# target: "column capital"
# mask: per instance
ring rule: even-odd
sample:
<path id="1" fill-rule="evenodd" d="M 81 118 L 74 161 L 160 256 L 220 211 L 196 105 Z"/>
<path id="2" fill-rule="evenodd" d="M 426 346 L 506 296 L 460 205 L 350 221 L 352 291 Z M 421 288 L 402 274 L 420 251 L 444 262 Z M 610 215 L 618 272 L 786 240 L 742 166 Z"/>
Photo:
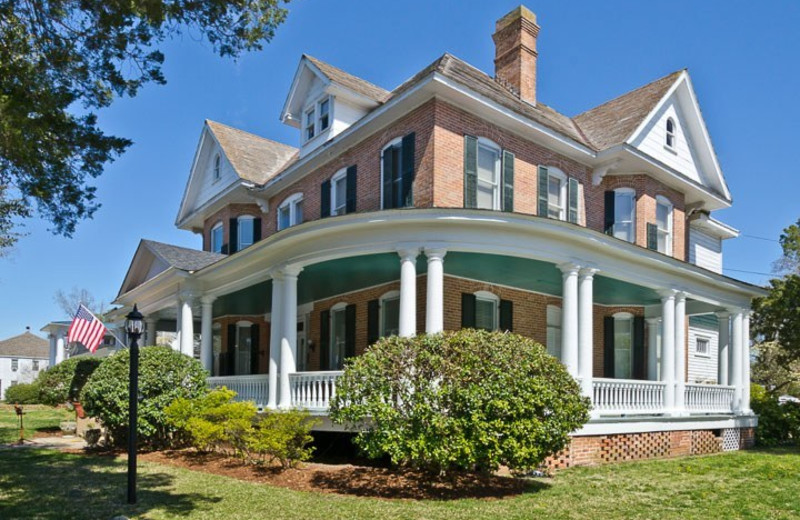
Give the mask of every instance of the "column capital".
<path id="1" fill-rule="evenodd" d="M 677 291 L 673 289 L 659 289 L 657 292 L 661 297 L 663 303 L 666 300 L 675 299 L 678 291 Z"/>
<path id="2" fill-rule="evenodd" d="M 562 273 L 566 276 L 570 275 L 577 274 L 582 267 L 576 263 L 572 262 L 564 262 L 556 266 L 562 271 Z"/>
<path id="3" fill-rule="evenodd" d="M 269 273 L 272 279 L 282 280 L 286 278 L 297 278 L 304 268 L 298 265 L 286 264 L 282 264 L 270 270 Z"/>
<path id="4" fill-rule="evenodd" d="M 731 307 L 727 307 L 726 309 L 729 314 L 733 317 L 737 316 L 735 315 L 740 315 L 744 313 L 744 309 L 740 307 L 737 307 L 733 306 Z"/>
<path id="5" fill-rule="evenodd" d="M 447 251 L 445 247 L 424 247 L 424 253 L 428 261 L 435 260 L 442 260 L 446 257 Z"/>
<path id="6" fill-rule="evenodd" d="M 191 289 L 184 289 L 179 291 L 178 296 L 181 302 L 190 302 L 196 298 L 198 294 L 197 292 Z"/>
<path id="7" fill-rule="evenodd" d="M 415 260 L 419 255 L 421 249 L 419 245 L 415 244 L 399 244 L 396 250 L 402 261 L 411 260 Z"/>
<path id="8" fill-rule="evenodd" d="M 724 311 L 719 311 L 715 312 L 715 315 L 720 319 L 727 319 L 731 317 L 731 312 L 727 310 L 722 310 Z"/>
<path id="9" fill-rule="evenodd" d="M 579 269 L 579 275 L 583 278 L 593 278 L 594 275 L 599 271 L 597 268 L 591 267 L 584 267 Z"/>
<path id="10" fill-rule="evenodd" d="M 687 297 L 687 293 L 683 291 L 678 290 L 675 294 L 676 301 L 685 301 Z"/>
<path id="11" fill-rule="evenodd" d="M 207 294 L 205 294 L 200 297 L 201 304 L 208 305 L 213 304 L 213 303 L 217 298 L 216 296 Z"/>
<path id="12" fill-rule="evenodd" d="M 649 317 L 651 318 L 646 318 L 646 322 L 652 325 L 657 325 L 660 323 L 661 319 L 660 317 Z"/>

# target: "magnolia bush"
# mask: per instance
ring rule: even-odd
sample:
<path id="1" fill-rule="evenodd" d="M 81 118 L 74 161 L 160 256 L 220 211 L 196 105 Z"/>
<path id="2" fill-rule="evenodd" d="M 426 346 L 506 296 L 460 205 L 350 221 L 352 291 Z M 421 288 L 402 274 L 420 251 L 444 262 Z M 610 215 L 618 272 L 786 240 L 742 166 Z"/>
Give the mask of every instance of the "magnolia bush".
<path id="1" fill-rule="evenodd" d="M 370 458 L 388 456 L 394 464 L 441 473 L 452 469 L 490 471 L 504 465 L 515 471 L 535 469 L 548 456 L 566 447 L 569 441 L 569 433 L 580 428 L 589 418 L 589 400 L 581 396 L 579 386 L 557 359 L 547 354 L 544 348 L 530 339 L 515 334 L 463 330 L 409 338 L 391 337 L 382 339 L 361 356 L 348 359 L 329 412 L 332 420 L 357 431 L 354 442 Z"/>
<path id="2" fill-rule="evenodd" d="M 77 356 L 65 360 L 40 373 L 37 379 L 42 403 L 54 406 L 78 400 L 81 392 L 89 378 L 103 360 L 99 358 L 90 356 Z"/>

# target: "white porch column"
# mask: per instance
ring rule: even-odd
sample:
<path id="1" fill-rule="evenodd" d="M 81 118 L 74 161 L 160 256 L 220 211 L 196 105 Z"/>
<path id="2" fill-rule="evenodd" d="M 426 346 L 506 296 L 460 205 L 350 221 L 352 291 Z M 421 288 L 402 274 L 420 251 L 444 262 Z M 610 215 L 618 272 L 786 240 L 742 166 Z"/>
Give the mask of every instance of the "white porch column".
<path id="1" fill-rule="evenodd" d="M 718 324 L 718 385 L 729 385 L 730 327 L 730 312 L 717 312 Z"/>
<path id="2" fill-rule="evenodd" d="M 647 376 L 648 380 L 654 381 L 658 381 L 658 338 L 660 327 L 660 318 L 647 318 L 648 348 Z"/>
<path id="3" fill-rule="evenodd" d="M 398 250 L 401 264 L 400 283 L 400 294 L 399 337 L 410 337 L 416 335 L 416 259 L 419 253 L 419 248 L 405 248 Z"/>
<path id="4" fill-rule="evenodd" d="M 662 299 L 662 341 L 661 380 L 665 383 L 664 406 L 668 414 L 671 414 L 674 409 L 675 403 L 675 297 L 676 290 L 668 290 L 661 293 Z"/>
<path id="5" fill-rule="evenodd" d="M 176 314 L 176 336 L 175 341 L 172 346 L 173 350 L 181 352 L 181 327 L 182 321 L 181 317 L 182 313 L 182 302 L 179 294 L 177 299 Z"/>
<path id="6" fill-rule="evenodd" d="M 571 376 L 578 377 L 578 276 L 579 266 L 571 263 L 558 265 L 563 274 L 562 309 L 562 362 Z"/>
<path id="7" fill-rule="evenodd" d="M 427 258 L 427 278 L 426 301 L 426 333 L 433 334 L 443 331 L 444 297 L 444 290 L 443 285 L 444 281 L 443 260 L 446 254 L 446 250 L 442 249 L 425 248 L 425 254 Z"/>
<path id="8" fill-rule="evenodd" d="M 181 329 L 179 347 L 180 345 L 180 352 L 189 357 L 193 357 L 194 353 L 194 336 L 192 308 L 193 298 L 193 294 L 189 292 L 184 292 L 181 294 L 180 319 Z"/>
<path id="9" fill-rule="evenodd" d="M 50 333 L 48 336 L 49 344 L 49 348 L 48 367 L 53 367 L 56 363 L 56 337 L 54 333 Z"/>
<path id="10" fill-rule="evenodd" d="M 686 376 L 686 316 L 685 312 L 686 306 L 686 294 L 682 292 L 677 292 L 675 299 L 675 378 L 676 385 L 675 396 L 675 408 L 679 413 L 683 413 L 685 406 Z"/>
<path id="11" fill-rule="evenodd" d="M 741 309 L 732 310 L 732 328 L 731 349 L 732 353 L 729 380 L 729 384 L 734 386 L 734 411 L 738 413 L 742 411 L 742 383 L 743 339 L 742 335 L 743 329 L 743 314 Z"/>
<path id="12" fill-rule="evenodd" d="M 65 360 L 66 356 L 66 331 L 60 331 L 56 333 L 56 340 L 55 363 L 57 364 Z"/>
<path id="13" fill-rule="evenodd" d="M 297 311 L 297 286 L 298 276 L 302 269 L 294 266 L 283 267 L 283 303 L 281 311 L 281 341 L 280 364 L 280 389 L 279 408 L 286 409 L 291 408 L 292 404 L 290 382 L 289 375 L 296 372 L 296 363 Z"/>
<path id="14" fill-rule="evenodd" d="M 213 348 L 212 344 L 213 332 L 213 303 L 216 298 L 210 295 L 205 295 L 201 297 L 201 335 L 200 358 L 204 368 L 211 373 L 213 369 Z"/>
<path id="15" fill-rule="evenodd" d="M 145 346 L 151 346 L 156 345 L 156 335 L 157 319 L 149 317 L 145 319 Z"/>
<path id="16" fill-rule="evenodd" d="M 593 279 L 596 269 L 585 268 L 580 270 L 578 284 L 578 374 L 581 379 L 582 393 L 591 399 L 593 394 Z"/>
<path id="17" fill-rule="evenodd" d="M 745 310 L 742 319 L 742 349 L 743 353 L 742 364 L 742 404 L 741 409 L 744 414 L 752 413 L 750 406 L 750 370 L 751 366 L 750 359 L 750 310 Z"/>
<path id="18" fill-rule="evenodd" d="M 272 291 L 270 325 L 269 366 L 268 373 L 269 377 L 268 382 L 268 402 L 267 407 L 274 410 L 277 406 L 278 382 L 278 375 L 280 364 L 281 339 L 282 335 L 281 326 L 281 312 L 283 305 L 283 277 L 281 272 L 272 272 Z"/>

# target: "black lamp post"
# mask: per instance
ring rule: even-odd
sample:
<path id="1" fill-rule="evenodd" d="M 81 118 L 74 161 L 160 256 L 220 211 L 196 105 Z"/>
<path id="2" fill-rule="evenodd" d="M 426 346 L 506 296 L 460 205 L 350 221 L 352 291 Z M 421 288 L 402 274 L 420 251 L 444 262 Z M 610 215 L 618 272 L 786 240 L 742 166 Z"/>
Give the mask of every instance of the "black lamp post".
<path id="1" fill-rule="evenodd" d="M 126 317 L 126 331 L 129 339 L 130 357 L 129 388 L 129 428 L 128 451 L 128 477 L 127 500 L 129 504 L 136 504 L 137 435 L 138 391 L 139 351 L 138 340 L 143 332 L 144 326 L 143 317 L 135 304 L 133 310 Z"/>

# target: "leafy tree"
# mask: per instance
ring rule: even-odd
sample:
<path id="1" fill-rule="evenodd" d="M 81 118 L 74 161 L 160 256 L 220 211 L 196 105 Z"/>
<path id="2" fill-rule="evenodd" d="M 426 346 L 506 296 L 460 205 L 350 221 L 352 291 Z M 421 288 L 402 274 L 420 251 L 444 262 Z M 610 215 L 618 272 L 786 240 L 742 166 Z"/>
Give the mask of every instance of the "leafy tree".
<path id="1" fill-rule="evenodd" d="M 773 266 L 776 272 L 788 274 L 792 273 L 800 275 L 800 219 L 795 223 L 785 228 L 779 239 L 782 249 L 782 256 Z"/>
<path id="2" fill-rule="evenodd" d="M 588 419 L 589 401 L 580 395 L 580 388 L 557 359 L 547 354 L 544 348 L 530 339 L 517 335 L 471 330 L 421 336 L 410 338 L 391 337 L 382 339 L 361 356 L 348 360 L 330 409 L 331 420 L 358 431 L 354 441 L 370 458 L 388 456 L 393 463 L 440 473 L 454 469 L 487 471 L 504 464 L 513 470 L 528 470 L 536 467 L 548 456 L 567 446 L 571 432 L 581 427 Z"/>
<path id="3" fill-rule="evenodd" d="M 767 342 L 775 342 L 779 347 L 774 354 L 775 362 L 786 365 L 796 362 L 800 359 L 800 275 L 791 274 L 779 279 L 770 280 L 769 295 L 754 300 L 753 307 L 752 331 L 755 337 Z"/>
<path id="4" fill-rule="evenodd" d="M 754 345 L 753 349 L 756 353 L 756 358 L 753 364 L 751 377 L 753 382 L 761 385 L 770 393 L 776 395 L 786 394 L 800 396 L 800 360 L 785 362 L 783 358 L 783 352 L 780 344 L 773 342 L 766 342 Z"/>
<path id="5" fill-rule="evenodd" d="M 167 40 L 185 32 L 205 38 L 219 56 L 236 58 L 244 51 L 257 50 L 272 39 L 275 30 L 285 19 L 288 11 L 282 6 L 290 0 L 211 0 L 200 2 L 187 0 L 114 2 L 93 0 L 0 0 L 0 234 L 0 247 L 5 248 L 14 243 L 19 235 L 10 232 L 10 219 L 31 217 L 29 207 L 35 204 L 39 214 L 51 222 L 55 233 L 71 236 L 78 221 L 90 217 L 99 206 L 91 180 L 101 174 L 105 164 L 119 156 L 131 143 L 128 139 L 104 134 L 97 124 L 96 110 L 110 105 L 116 96 L 134 96 L 147 82 L 166 83 L 161 68 L 164 58 L 158 47 Z"/>

